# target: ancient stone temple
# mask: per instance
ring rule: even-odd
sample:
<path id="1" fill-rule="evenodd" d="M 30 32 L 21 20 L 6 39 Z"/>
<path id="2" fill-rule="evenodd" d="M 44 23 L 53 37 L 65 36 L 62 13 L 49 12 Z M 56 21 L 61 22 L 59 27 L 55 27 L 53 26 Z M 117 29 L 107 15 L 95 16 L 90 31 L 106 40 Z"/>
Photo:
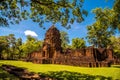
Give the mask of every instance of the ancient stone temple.
<path id="1" fill-rule="evenodd" d="M 42 53 L 42 57 L 45 58 L 46 62 L 48 60 L 46 59 L 51 59 L 51 60 L 55 58 L 56 58 L 57 53 L 59 52 L 59 54 L 62 50 L 61 46 L 61 42 L 59 30 L 56 30 L 58 29 L 54 26 L 50 27 L 47 31 L 45 35 L 45 37 L 43 45 Z"/>
<path id="2" fill-rule="evenodd" d="M 51 26 L 47 31 L 45 35 L 45 37 L 42 49 L 40 51 L 34 52 L 28 55 L 28 60 L 34 62 L 34 63 L 49 64 L 62 64 L 66 65 L 81 66 L 91 67 L 95 67 L 110 66 L 113 61 L 114 57 L 113 59 L 113 51 L 112 49 L 100 48 L 95 48 L 92 46 L 82 49 L 75 49 L 77 50 L 68 49 L 64 50 L 64 52 L 62 51 L 61 44 L 60 33 L 58 29 L 54 26 Z"/>

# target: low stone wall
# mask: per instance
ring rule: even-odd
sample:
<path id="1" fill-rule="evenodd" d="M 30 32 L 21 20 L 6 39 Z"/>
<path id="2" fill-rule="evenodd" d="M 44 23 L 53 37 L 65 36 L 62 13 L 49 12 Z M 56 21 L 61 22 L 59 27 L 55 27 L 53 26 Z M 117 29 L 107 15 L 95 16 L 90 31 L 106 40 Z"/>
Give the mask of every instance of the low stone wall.
<path id="1" fill-rule="evenodd" d="M 120 65 L 120 59 L 115 59 L 113 63 L 116 65 Z"/>
<path id="2" fill-rule="evenodd" d="M 55 61 L 56 63 L 54 64 L 58 64 L 69 65 L 74 66 L 87 67 L 110 67 L 111 65 L 111 63 L 107 62 L 84 62 L 78 61 L 66 62 L 67 63 L 60 61 Z"/>
<path id="3" fill-rule="evenodd" d="M 105 61 L 101 62 L 97 61 L 99 62 L 93 61 L 91 61 L 87 60 L 89 61 L 84 61 L 77 59 L 70 59 L 60 58 L 62 59 L 59 58 L 57 59 L 33 59 L 32 61 L 33 63 L 44 64 L 56 64 L 69 65 L 74 66 L 87 67 L 110 67 L 112 63 L 113 62 Z"/>

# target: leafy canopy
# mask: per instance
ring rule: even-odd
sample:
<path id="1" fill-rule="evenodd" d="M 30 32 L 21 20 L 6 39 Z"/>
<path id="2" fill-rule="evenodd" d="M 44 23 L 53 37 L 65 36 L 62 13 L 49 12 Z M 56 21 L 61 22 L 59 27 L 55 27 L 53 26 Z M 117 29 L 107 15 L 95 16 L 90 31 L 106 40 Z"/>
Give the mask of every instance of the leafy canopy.
<path id="1" fill-rule="evenodd" d="M 15 34 L 10 34 L 7 36 L 0 36 L 0 59 L 20 59 L 27 56 L 28 54 L 35 51 L 40 51 L 38 50 L 42 48 L 42 43 L 44 42 L 37 40 L 37 39 L 30 36 L 27 36 L 27 38 L 26 42 L 22 43 L 22 39 L 20 38 L 16 39 L 14 35 Z"/>
<path id="2" fill-rule="evenodd" d="M 72 41 L 72 48 L 75 49 L 85 48 L 86 43 L 85 43 L 84 39 L 80 38 L 73 38 Z"/>
<path id="3" fill-rule="evenodd" d="M 63 26 L 68 29 L 69 27 L 70 29 L 70 24 L 73 24 L 75 21 L 79 23 L 83 21 L 84 20 L 83 15 L 86 15 L 87 17 L 87 12 L 83 9 L 82 8 L 84 0 L 72 0 L 74 1 L 68 0 L 3 0 L 1 1 L 0 2 L 0 26 L 7 26 L 11 23 L 12 24 L 17 24 L 15 23 L 19 24 L 18 23 L 23 20 L 32 19 L 34 23 L 35 22 L 39 23 L 40 26 L 44 28 L 43 25 L 45 22 L 50 22 L 55 23 L 60 22 L 62 26 Z"/>
<path id="4" fill-rule="evenodd" d="M 108 45 L 110 40 L 109 39 L 113 33 L 113 28 L 110 28 L 109 25 L 109 21 L 107 20 L 108 18 L 106 16 L 112 17 L 108 15 L 112 14 L 107 12 L 109 12 L 109 10 L 110 9 L 106 8 L 102 10 L 101 8 L 97 8 L 93 10 L 93 13 L 95 13 L 95 16 L 96 22 L 95 22 L 91 25 L 87 26 L 88 34 L 87 32 L 88 36 L 87 34 L 88 42 L 96 46 L 97 47 L 107 47 L 107 45 Z"/>
<path id="5" fill-rule="evenodd" d="M 114 53 L 119 59 L 120 57 L 120 37 L 118 37 L 112 36 L 111 38 L 110 36 L 111 43 L 110 43 L 112 48 L 113 48 Z"/>
<path id="6" fill-rule="evenodd" d="M 60 34 L 60 36 L 62 44 L 61 45 L 63 49 L 66 49 L 68 46 L 69 41 L 70 43 L 68 33 L 64 31 L 61 31 Z"/>
<path id="7" fill-rule="evenodd" d="M 120 8 L 119 10 L 120 5 L 118 4 L 120 4 L 120 0 L 116 0 L 113 7 L 112 8 L 112 9 L 107 8 L 101 9 L 103 8 L 97 8 L 93 10 L 94 15 L 95 13 L 95 18 L 96 22 L 95 22 L 91 25 L 90 25 L 87 27 L 88 31 L 88 36 L 87 34 L 88 41 L 92 44 L 96 45 L 98 47 L 106 47 L 108 46 L 110 41 L 109 38 L 113 35 L 114 35 L 116 30 L 120 31 Z"/>
<path id="8" fill-rule="evenodd" d="M 35 51 L 39 51 L 42 47 L 42 41 L 39 41 L 35 38 L 31 36 L 27 36 L 27 39 L 25 43 L 21 45 L 20 49 L 22 50 L 22 57 L 26 57 L 29 53 L 31 53 Z"/>

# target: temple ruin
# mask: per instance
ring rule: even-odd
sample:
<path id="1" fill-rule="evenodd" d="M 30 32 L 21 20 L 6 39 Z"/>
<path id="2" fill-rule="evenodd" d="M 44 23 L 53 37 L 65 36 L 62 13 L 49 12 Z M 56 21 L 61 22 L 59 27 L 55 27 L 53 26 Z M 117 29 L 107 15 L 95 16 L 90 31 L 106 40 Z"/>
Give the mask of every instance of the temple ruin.
<path id="1" fill-rule="evenodd" d="M 51 26 L 47 31 L 45 35 L 45 37 L 42 49 L 40 51 L 34 52 L 28 55 L 28 60 L 34 63 L 47 64 L 58 64 L 71 65 L 75 66 L 92 67 L 103 67 L 108 66 L 108 68 L 111 64 L 114 58 L 113 57 L 113 51 L 112 49 L 100 48 L 95 48 L 92 46 L 82 49 L 70 50 L 72 49 L 67 49 L 63 52 L 61 45 L 60 33 L 58 29 L 54 26 Z"/>

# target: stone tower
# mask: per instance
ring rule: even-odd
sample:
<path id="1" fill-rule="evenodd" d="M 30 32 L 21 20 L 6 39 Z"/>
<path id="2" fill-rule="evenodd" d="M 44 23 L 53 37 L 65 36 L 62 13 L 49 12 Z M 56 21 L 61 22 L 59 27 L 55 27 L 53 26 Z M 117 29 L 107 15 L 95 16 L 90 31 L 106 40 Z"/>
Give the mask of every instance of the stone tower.
<path id="1" fill-rule="evenodd" d="M 58 29 L 57 29 L 54 25 L 50 27 L 47 31 L 45 35 L 45 37 L 43 45 L 43 57 L 46 59 L 54 59 L 56 56 L 57 52 L 61 52 L 62 48 L 61 49 L 61 44 L 60 33 Z"/>

